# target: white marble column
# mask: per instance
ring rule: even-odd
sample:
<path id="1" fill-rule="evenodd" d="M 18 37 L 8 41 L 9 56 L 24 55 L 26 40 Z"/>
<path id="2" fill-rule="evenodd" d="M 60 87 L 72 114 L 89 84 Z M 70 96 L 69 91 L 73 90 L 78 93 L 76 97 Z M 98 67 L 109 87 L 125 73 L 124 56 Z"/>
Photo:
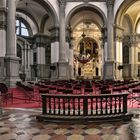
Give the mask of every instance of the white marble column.
<path id="1" fill-rule="evenodd" d="M 107 25 L 107 43 L 108 47 L 107 52 L 107 60 L 110 61 L 114 61 L 114 15 L 113 17 L 114 13 L 114 8 L 113 10 L 114 6 L 114 0 L 107 0 L 107 15 L 108 13 L 107 18 L 107 22 L 108 20 Z"/>
<path id="2" fill-rule="evenodd" d="M 130 53 L 129 58 L 130 62 L 129 60 L 131 71 L 131 79 L 132 79 L 136 80 L 138 77 L 137 78 L 138 72 L 137 62 L 138 58 L 136 57 L 138 52 L 136 50 L 138 44 L 137 39 L 137 35 L 133 34 L 135 35 L 130 36 L 131 40 L 130 38 L 131 42 L 131 45 L 129 53 Z"/>
<path id="3" fill-rule="evenodd" d="M 1 0 L 0 3 L 0 40 L 1 44 L 0 49 L 0 57 L 4 57 L 5 56 L 6 46 L 6 0 Z"/>
<path id="4" fill-rule="evenodd" d="M 7 42 L 6 47 L 6 55 L 5 59 L 6 67 L 6 84 L 9 86 L 15 86 L 16 81 L 19 81 L 19 59 L 16 55 L 16 33 L 15 29 L 16 21 L 15 16 L 16 18 L 16 5 L 15 0 L 7 0 L 7 23 L 6 44 Z"/>
<path id="5" fill-rule="evenodd" d="M 65 18 L 65 12 L 66 0 L 61 0 L 57 1 L 59 2 L 59 57 L 58 70 L 59 68 L 58 73 L 58 79 L 63 80 L 69 79 L 69 66 L 68 62 L 66 58 L 66 33 Z"/>
<path id="6" fill-rule="evenodd" d="M 122 76 L 123 70 L 123 68 L 120 69 L 119 66 L 123 66 L 123 48 L 122 43 L 123 37 L 122 39 L 123 35 L 123 28 L 119 27 L 120 26 L 115 26 L 115 30 L 116 34 L 115 39 L 115 55 L 116 53 L 115 57 L 116 71 L 115 70 L 116 80 L 123 80 L 123 74 Z"/>
<path id="7" fill-rule="evenodd" d="M 65 11 L 66 1 L 64 0 L 59 0 L 59 61 L 62 62 L 66 62 L 66 47 L 65 49 L 66 36 L 65 21 Z"/>
<path id="8" fill-rule="evenodd" d="M 114 55 L 114 0 L 107 0 L 106 5 L 107 3 L 107 60 L 105 61 L 104 70 L 104 80 L 115 80 L 115 70 Z"/>
<path id="9" fill-rule="evenodd" d="M 6 29 L 5 31 L 6 23 L 6 0 L 1 0 L 0 3 L 0 44 L 1 42 L 0 49 L 0 64 L 1 62 L 0 69 L 0 81 L 3 82 L 2 79 L 4 79 L 4 60 L 6 45 Z M 0 98 L 0 117 L 3 113 L 1 97 Z"/>
<path id="10" fill-rule="evenodd" d="M 6 43 L 7 41 L 6 56 L 9 57 L 15 57 L 16 55 L 16 30 L 15 32 L 16 28 L 15 30 L 16 22 L 16 18 L 15 20 L 16 14 L 16 7 L 15 0 L 7 0 L 8 7 L 7 20 L 7 38 Z"/>

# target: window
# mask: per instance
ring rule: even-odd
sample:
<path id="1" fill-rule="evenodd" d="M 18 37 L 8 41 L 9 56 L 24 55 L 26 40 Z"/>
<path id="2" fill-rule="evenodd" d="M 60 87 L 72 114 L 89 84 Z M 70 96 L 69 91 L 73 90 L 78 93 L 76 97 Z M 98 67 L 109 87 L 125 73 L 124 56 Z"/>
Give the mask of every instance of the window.
<path id="1" fill-rule="evenodd" d="M 19 20 L 16 20 L 16 34 L 22 36 L 29 36 L 29 32 L 28 29 L 24 23 Z"/>

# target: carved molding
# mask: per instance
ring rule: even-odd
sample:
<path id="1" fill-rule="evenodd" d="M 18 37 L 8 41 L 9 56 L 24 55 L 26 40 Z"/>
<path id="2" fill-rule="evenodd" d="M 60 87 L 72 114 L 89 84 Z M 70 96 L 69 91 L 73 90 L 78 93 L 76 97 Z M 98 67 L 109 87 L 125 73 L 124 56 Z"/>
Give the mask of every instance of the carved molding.
<path id="1" fill-rule="evenodd" d="M 140 43 L 140 35 L 138 34 L 132 34 L 134 35 L 130 35 L 131 44 L 134 46 L 137 46 L 138 43 Z"/>
<path id="2" fill-rule="evenodd" d="M 126 46 L 131 47 L 131 40 L 129 35 L 125 36 L 124 35 L 123 42 L 123 47 Z"/>

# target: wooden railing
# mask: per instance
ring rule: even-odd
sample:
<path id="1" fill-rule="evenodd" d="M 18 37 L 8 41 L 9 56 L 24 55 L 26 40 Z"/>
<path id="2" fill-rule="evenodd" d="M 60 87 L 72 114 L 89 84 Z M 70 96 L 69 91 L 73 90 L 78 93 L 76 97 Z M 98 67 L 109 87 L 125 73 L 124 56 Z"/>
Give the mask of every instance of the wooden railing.
<path id="1" fill-rule="evenodd" d="M 72 95 L 68 94 L 68 95 L 45 94 L 42 94 L 42 115 L 37 116 L 37 119 L 41 120 L 45 119 L 47 120 L 51 119 L 58 120 L 58 119 L 65 120 L 70 120 L 68 119 L 75 120 L 92 120 L 92 121 L 100 119 L 106 119 L 115 118 L 120 119 L 120 117 L 122 117 L 121 119 L 125 119 L 125 116 L 128 115 L 127 112 L 127 98 L 128 94 L 115 94 L 95 95 Z"/>

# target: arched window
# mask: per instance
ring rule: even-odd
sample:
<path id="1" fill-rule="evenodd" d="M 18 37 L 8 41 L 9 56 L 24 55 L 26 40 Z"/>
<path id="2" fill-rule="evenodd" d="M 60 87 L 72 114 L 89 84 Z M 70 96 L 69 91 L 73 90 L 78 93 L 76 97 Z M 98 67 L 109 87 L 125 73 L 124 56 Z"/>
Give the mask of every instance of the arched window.
<path id="1" fill-rule="evenodd" d="M 29 36 L 29 32 L 27 27 L 22 21 L 18 20 L 16 20 L 16 34 L 20 36 Z"/>

